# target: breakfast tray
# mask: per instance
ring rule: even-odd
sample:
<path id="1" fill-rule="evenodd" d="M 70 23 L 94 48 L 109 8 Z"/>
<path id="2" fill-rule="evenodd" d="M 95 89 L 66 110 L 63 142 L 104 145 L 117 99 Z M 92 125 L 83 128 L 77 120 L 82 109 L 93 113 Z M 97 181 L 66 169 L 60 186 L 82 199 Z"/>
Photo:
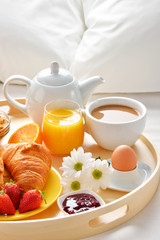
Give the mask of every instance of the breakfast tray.
<path id="1" fill-rule="evenodd" d="M 127 221 L 135 215 L 147 205 L 155 193 L 159 182 L 160 170 L 160 160 L 158 152 L 150 141 L 146 137 L 142 135 L 138 141 L 134 144 L 133 149 L 135 150 L 138 160 L 147 163 L 152 169 L 152 173 L 148 180 L 146 181 L 134 190 L 128 193 L 109 189 L 105 190 L 99 190 L 98 194 L 103 198 L 106 203 L 105 205 L 90 211 L 81 213 L 74 215 L 64 215 L 59 209 L 56 202 L 54 204 L 44 211 L 31 217 L 22 220 L 10 221 L 0 221 L 0 227 L 1 239 L 6 240 L 26 240 L 31 239 L 38 240 L 69 239 L 69 240 L 82 238 L 97 234 L 111 229 Z M 31 121 L 25 114 L 16 109 L 5 100 L 0 102 L 0 109 L 7 111 L 11 119 L 11 133 L 17 128 Z M 111 157 L 112 152 L 103 149 L 97 145 L 90 135 L 86 134 L 83 146 L 84 150 L 92 153 L 93 157 L 97 157 L 99 156 L 103 159 L 107 159 Z M 62 163 L 62 157 L 53 157 L 53 167 L 57 169 L 60 173 L 59 168 Z M 25 102 L 22 98 L 17 100 L 21 102 Z M 3 141 L 6 141 L 5 137 Z"/>

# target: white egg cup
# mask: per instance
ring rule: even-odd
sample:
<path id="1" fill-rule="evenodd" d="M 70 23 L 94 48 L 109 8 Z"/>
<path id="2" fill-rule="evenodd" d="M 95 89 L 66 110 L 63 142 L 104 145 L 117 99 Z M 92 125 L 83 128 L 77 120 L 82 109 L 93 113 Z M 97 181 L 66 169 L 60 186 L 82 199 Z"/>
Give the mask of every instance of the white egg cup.
<path id="1" fill-rule="evenodd" d="M 142 162 L 138 161 L 137 160 L 137 164 L 136 168 L 130 171 L 120 171 L 113 168 L 112 165 L 110 166 L 112 171 L 111 178 L 109 186 L 109 188 L 116 190 L 118 190 L 128 192 L 133 190 L 138 187 L 145 181 L 149 178 L 152 172 L 151 167 L 146 164 Z"/>

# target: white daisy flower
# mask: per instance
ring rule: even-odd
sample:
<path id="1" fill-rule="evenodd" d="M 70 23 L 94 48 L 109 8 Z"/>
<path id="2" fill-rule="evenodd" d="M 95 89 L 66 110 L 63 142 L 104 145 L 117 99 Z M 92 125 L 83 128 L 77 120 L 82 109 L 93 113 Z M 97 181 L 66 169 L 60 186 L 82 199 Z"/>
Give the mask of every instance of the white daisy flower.
<path id="1" fill-rule="evenodd" d="M 110 178 L 110 169 L 108 168 L 108 164 L 107 160 L 103 160 L 97 159 L 92 166 L 92 168 L 90 170 L 90 174 L 89 178 L 90 180 L 90 184 L 92 188 L 92 189 L 97 190 L 100 186 L 102 189 L 106 189 L 108 187 Z"/>
<path id="2" fill-rule="evenodd" d="M 76 178 L 78 177 L 68 178 L 62 178 L 61 180 L 61 184 L 63 187 L 63 193 L 74 191 L 85 189 L 87 188 L 87 181 L 85 181 L 85 180 L 81 175 L 80 177 Z"/>
<path id="3" fill-rule="evenodd" d="M 77 149 L 73 149 L 73 151 L 71 151 L 71 156 L 65 157 L 63 159 L 62 167 L 59 168 L 63 171 L 63 172 L 62 176 L 66 178 L 67 177 L 75 177 L 79 178 L 82 173 L 82 170 L 84 174 L 86 170 L 89 169 L 94 161 L 93 157 L 92 159 L 92 155 L 90 152 L 86 153 L 84 153 L 84 151 L 82 147 L 79 147 L 77 151 L 75 150 Z"/>

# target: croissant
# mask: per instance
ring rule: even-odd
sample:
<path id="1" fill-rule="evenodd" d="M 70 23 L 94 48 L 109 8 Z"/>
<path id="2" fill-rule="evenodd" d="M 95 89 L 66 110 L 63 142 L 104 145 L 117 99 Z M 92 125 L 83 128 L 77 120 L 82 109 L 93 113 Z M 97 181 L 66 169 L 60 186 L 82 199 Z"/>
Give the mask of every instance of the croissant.
<path id="1" fill-rule="evenodd" d="M 4 164 L 2 159 L 0 156 L 0 188 L 4 183 L 3 177 L 4 171 Z"/>
<path id="2" fill-rule="evenodd" d="M 34 143 L 30 144 L 26 143 L 19 143 L 15 144 L 7 144 L 0 148 L 0 156 L 2 159 L 7 169 L 11 174 L 12 175 L 15 182 L 20 185 L 20 189 L 23 193 L 31 189 L 33 189 L 37 187 L 41 190 L 43 190 L 43 188 L 47 180 L 51 166 L 52 160 L 52 156 L 50 152 L 42 145 Z"/>

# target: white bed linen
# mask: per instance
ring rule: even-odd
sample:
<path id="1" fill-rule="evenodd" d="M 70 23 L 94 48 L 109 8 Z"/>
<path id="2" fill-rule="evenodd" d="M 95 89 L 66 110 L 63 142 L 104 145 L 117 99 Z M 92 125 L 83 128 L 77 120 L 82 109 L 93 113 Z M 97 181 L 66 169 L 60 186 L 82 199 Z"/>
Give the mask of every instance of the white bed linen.
<path id="1" fill-rule="evenodd" d="M 60 66 L 71 70 L 74 75 L 78 80 L 82 80 L 91 76 L 99 75 L 105 79 L 106 83 L 97 87 L 96 93 L 111 92 L 149 92 L 160 91 L 160 73 L 159 69 L 160 55 L 160 0 L 140 0 L 136 1 L 132 0 L 112 0 L 108 1 L 104 0 L 34 0 L 30 1 L 24 0 L 2 0 L 0 7 L 0 79 L 3 83 L 9 76 L 16 74 L 24 75 L 32 79 L 40 70 L 49 67 L 51 61 L 58 61 Z"/>
<path id="2" fill-rule="evenodd" d="M 0 79 L 3 83 L 10 75 L 19 74 L 24 75 L 32 79 L 40 70 L 49 67 L 51 61 L 58 61 L 61 67 L 69 68 L 74 57 L 76 50 L 83 35 L 85 28 L 82 9 L 82 5 L 80 0 L 34 0 L 30 1 L 24 0 L 18 1 L 7 0 L 1 1 L 0 12 Z"/>
<path id="3" fill-rule="evenodd" d="M 160 238 L 160 207 L 160 187 L 159 185 L 157 191 L 153 198 L 150 202 L 144 209 L 131 219 L 123 224 L 111 230 L 85 239 L 86 240 L 128 240 L 159 240 Z M 140 101 L 145 104 L 148 110 L 148 117 L 145 129 L 144 134 L 154 145 L 160 152 L 160 93 L 135 93 L 131 94 L 99 94 L 92 96 L 90 100 L 101 97 L 114 95 L 119 96 L 131 97 L 136 99 Z M 10 86 L 10 91 L 14 97 L 24 97 L 26 89 L 25 86 Z M 2 92 L 2 84 L 0 84 L 0 100 L 4 99 Z"/>
<path id="4" fill-rule="evenodd" d="M 152 1 L 148 0 L 140 0 L 136 1 L 132 0 L 112 0 L 108 1 L 104 0 L 82 0 L 84 12 L 84 18 L 87 29 L 84 33 L 81 41 L 77 48 L 74 60 L 72 63 L 72 71 L 77 78 L 78 79 L 84 79 L 90 76 L 99 75 L 105 79 L 107 83 L 97 86 L 96 93 L 113 92 L 147 92 L 160 91 L 159 73 L 160 51 L 160 1 L 156 0 Z"/>

